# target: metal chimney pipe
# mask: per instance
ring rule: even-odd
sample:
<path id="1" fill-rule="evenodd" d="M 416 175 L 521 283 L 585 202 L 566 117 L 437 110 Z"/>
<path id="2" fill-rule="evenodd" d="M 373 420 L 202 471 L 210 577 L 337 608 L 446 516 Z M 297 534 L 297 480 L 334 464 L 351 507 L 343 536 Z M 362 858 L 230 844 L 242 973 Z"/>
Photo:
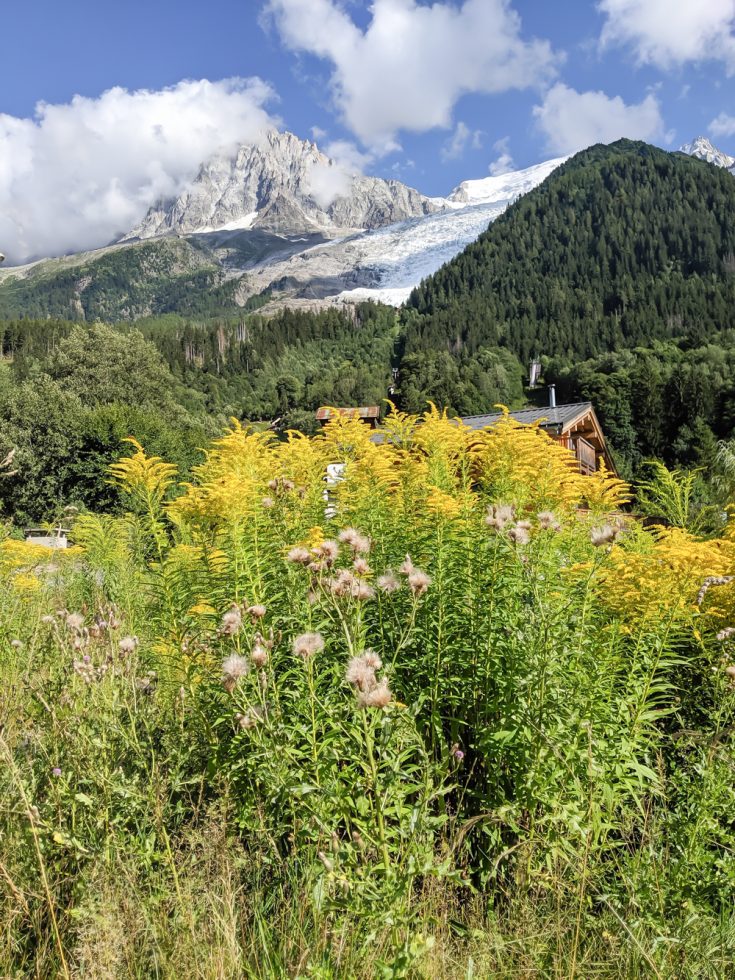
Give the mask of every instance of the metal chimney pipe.
<path id="1" fill-rule="evenodd" d="M 549 407 L 554 408 L 556 407 L 556 398 L 555 385 L 551 383 L 548 387 L 549 397 Z"/>

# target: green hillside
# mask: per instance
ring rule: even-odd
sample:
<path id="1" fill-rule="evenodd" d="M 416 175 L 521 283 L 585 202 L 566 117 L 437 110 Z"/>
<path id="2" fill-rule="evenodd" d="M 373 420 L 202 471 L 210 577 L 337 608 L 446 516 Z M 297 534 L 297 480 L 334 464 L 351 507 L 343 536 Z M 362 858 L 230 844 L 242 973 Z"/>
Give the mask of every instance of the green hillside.
<path id="1" fill-rule="evenodd" d="M 514 204 L 479 239 L 415 290 L 404 315 L 407 352 L 430 348 L 470 353 L 481 347 L 504 345 L 525 360 L 535 352 L 552 356 L 588 356 L 677 336 L 689 336 L 700 340 L 735 323 L 735 181 L 730 173 L 694 158 L 665 152 L 643 143 L 622 140 L 609 146 L 596 146 L 576 155 L 537 188 Z"/>
<path id="2" fill-rule="evenodd" d="M 0 318 L 54 316 L 83 321 L 105 320 L 110 321 L 128 320 L 176 311 L 194 316 L 237 311 L 234 295 L 238 281 L 226 280 L 219 262 L 208 249 L 184 239 L 165 238 L 73 258 L 44 261 L 23 273 L 7 275 L 0 280 Z"/>

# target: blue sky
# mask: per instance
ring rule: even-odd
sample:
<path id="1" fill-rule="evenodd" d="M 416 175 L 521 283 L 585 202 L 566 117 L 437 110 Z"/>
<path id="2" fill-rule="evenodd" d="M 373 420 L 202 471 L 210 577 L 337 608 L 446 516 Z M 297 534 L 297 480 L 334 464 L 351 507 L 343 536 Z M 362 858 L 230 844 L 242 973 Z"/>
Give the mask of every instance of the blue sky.
<path id="1" fill-rule="evenodd" d="M 447 194 L 459 181 L 530 164 L 626 134 L 672 148 L 702 133 L 726 151 L 735 150 L 735 0 L 567 0 L 563 3 L 539 0 L 373 0 L 210 0 L 206 5 L 188 0 L 130 0 L 123 4 L 70 0 L 64 4 L 43 1 L 4 7 L 0 61 L 0 235 L 20 255 L 92 245 L 108 233 L 106 223 L 88 214 L 88 235 L 67 216 L 57 223 L 71 227 L 66 241 L 50 216 L 47 235 L 37 233 L 38 214 L 48 215 L 59 195 L 84 210 L 85 190 L 122 225 L 133 211 L 146 208 L 151 194 L 174 191 L 217 143 L 249 139 L 260 126 L 274 123 L 317 141 L 350 168 L 402 179 L 429 194 Z M 147 127 L 168 147 L 158 158 L 148 138 Z M 207 79 L 212 87 L 182 87 L 182 82 Z M 145 111 L 138 114 L 142 89 L 149 90 Z M 105 96 L 115 86 L 128 92 Z M 31 198 L 44 198 L 44 211 Z"/>

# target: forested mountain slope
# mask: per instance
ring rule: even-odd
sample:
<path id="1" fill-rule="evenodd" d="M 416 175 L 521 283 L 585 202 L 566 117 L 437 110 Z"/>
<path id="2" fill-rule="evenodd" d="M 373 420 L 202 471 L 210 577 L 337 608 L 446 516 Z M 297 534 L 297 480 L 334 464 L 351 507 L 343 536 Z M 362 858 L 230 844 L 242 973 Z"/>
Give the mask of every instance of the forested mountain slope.
<path id="1" fill-rule="evenodd" d="M 622 140 L 609 146 L 595 146 L 578 154 L 505 212 L 483 235 L 414 291 L 404 314 L 407 352 L 430 348 L 469 353 L 480 347 L 506 345 L 523 359 L 537 353 L 559 356 L 587 356 L 675 336 L 692 335 L 699 339 L 735 324 L 735 181 L 730 173 L 698 159 L 666 152 L 643 143 Z"/>

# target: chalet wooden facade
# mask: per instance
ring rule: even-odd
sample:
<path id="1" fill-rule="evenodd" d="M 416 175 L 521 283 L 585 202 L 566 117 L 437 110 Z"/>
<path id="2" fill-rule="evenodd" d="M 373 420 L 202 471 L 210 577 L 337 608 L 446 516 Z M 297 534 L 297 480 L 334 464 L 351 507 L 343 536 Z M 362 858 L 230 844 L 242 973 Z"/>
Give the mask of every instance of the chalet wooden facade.
<path id="1" fill-rule="evenodd" d="M 345 417 L 358 418 L 372 429 L 376 429 L 379 421 L 380 411 L 379 406 L 362 406 L 360 407 L 322 407 L 317 410 L 316 415 L 316 419 L 321 425 L 325 425 L 335 412 Z"/>
<path id="2" fill-rule="evenodd" d="M 575 453 L 581 473 L 588 475 L 597 471 L 601 459 L 607 469 L 615 473 L 615 465 L 606 444 L 603 432 L 591 402 L 575 403 L 524 409 L 509 413 L 511 417 L 524 424 L 537 423 L 550 436 Z M 484 415 L 461 418 L 462 423 L 473 429 L 483 429 L 496 423 L 502 418 L 500 412 Z"/>

